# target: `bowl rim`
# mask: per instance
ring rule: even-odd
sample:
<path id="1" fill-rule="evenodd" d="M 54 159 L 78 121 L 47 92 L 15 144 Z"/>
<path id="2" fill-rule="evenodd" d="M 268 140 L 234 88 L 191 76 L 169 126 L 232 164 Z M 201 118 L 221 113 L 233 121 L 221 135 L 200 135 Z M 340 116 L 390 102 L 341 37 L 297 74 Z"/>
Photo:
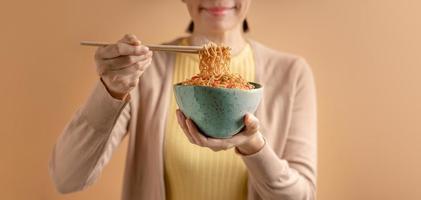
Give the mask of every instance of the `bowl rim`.
<path id="1" fill-rule="evenodd" d="M 214 90 L 221 90 L 234 91 L 251 92 L 255 91 L 259 91 L 263 89 L 263 86 L 260 84 L 255 82 L 251 82 L 251 81 L 247 83 L 249 83 L 255 86 L 255 88 L 248 90 L 241 89 L 235 88 L 231 88 L 213 87 L 208 86 L 194 85 L 182 85 L 182 82 L 181 82 L 174 84 L 174 88 L 179 87 L 185 87 L 200 88 L 204 88 Z"/>

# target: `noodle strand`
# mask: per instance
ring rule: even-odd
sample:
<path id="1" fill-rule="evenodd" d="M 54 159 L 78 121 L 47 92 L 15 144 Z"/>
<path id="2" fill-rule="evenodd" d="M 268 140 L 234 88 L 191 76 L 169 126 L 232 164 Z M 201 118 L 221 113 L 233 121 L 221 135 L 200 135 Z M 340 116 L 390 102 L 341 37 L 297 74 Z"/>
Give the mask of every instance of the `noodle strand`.
<path id="1" fill-rule="evenodd" d="M 226 46 L 219 46 L 214 43 L 210 42 L 203 47 L 199 52 L 199 68 L 200 72 L 191 78 L 181 83 L 184 85 L 191 85 L 204 86 L 224 88 L 232 88 L 249 90 L 255 87 L 249 83 L 245 80 L 238 74 L 235 74 L 231 72 L 229 67 L 231 59 L 231 49 Z"/>

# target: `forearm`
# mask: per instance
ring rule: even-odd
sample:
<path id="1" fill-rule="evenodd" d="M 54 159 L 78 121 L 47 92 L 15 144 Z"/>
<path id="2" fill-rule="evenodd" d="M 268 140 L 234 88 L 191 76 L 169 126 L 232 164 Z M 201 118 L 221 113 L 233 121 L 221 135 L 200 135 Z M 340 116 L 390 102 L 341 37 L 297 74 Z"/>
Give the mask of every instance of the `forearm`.
<path id="1" fill-rule="evenodd" d="M 278 157 L 268 144 L 264 144 L 266 145 L 257 153 L 250 155 L 242 156 L 244 162 L 247 167 L 250 178 L 255 189 L 263 199 L 283 199 L 306 200 L 315 199 L 315 184 L 307 177 L 296 169 L 292 168 L 287 161 Z"/>
<path id="2" fill-rule="evenodd" d="M 96 132 L 85 120 L 75 116 L 76 119 L 70 122 L 58 140 L 53 150 L 50 162 L 50 173 L 55 183 L 58 190 L 62 193 L 66 193 L 81 190 L 86 184 L 87 180 L 100 157 L 102 155 L 109 136 L 109 134 Z"/>
<path id="3" fill-rule="evenodd" d="M 71 192 L 83 189 L 87 185 L 91 184 L 98 173 L 111 156 L 112 152 L 124 136 L 127 131 L 127 126 L 130 115 L 130 106 L 125 106 L 126 102 L 115 101 L 108 96 L 102 85 L 98 85 L 86 103 L 81 109 L 77 111 L 60 136 L 53 150 L 50 162 L 50 173 L 59 191 L 63 193 Z"/>

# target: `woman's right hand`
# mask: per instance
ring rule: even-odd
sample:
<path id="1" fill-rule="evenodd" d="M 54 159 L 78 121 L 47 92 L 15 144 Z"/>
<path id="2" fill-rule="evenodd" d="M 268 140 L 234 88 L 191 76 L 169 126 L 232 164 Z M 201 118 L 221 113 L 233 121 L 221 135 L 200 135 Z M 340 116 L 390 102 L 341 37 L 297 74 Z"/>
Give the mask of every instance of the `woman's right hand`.
<path id="1" fill-rule="evenodd" d="M 125 98 L 128 94 L 138 83 L 140 77 L 149 66 L 152 60 L 152 52 L 145 46 L 133 35 L 127 34 L 115 44 L 97 48 L 95 55 L 95 60 L 98 74 L 104 83 L 108 91 L 113 97 L 121 100 Z"/>

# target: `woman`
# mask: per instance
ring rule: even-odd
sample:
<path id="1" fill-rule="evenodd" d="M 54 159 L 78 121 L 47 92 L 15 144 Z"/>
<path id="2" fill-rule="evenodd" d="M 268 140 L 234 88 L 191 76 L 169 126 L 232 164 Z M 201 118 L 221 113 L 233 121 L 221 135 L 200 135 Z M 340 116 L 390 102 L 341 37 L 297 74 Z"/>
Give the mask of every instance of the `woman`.
<path id="1" fill-rule="evenodd" d="M 203 136 L 192 121 L 185 116 L 176 106 L 172 89 L 172 84 L 185 80 L 198 72 L 198 58 L 192 55 L 157 52 L 152 53 L 133 35 L 127 35 L 116 44 L 97 49 L 95 57 L 100 80 L 88 100 L 78 111 L 62 133 L 54 149 L 50 164 L 50 172 L 59 191 L 65 193 L 81 190 L 94 182 L 99 176 L 103 168 L 110 159 L 113 151 L 126 134 L 130 136 L 124 181 L 123 196 L 124 200 L 145 199 L 276 199 L 315 199 L 316 183 L 316 103 L 314 82 L 311 70 L 302 58 L 272 50 L 252 40 L 245 38 L 244 33 L 248 28 L 245 19 L 251 0 L 184 0 L 193 21 L 189 28 L 191 36 L 170 42 L 179 45 L 202 45 L 209 40 L 218 43 L 223 43 L 231 47 L 233 55 L 231 66 L 232 71 L 239 73 L 248 80 L 258 82 L 265 86 L 261 104 L 255 114 L 248 114 L 244 117 L 245 129 L 230 139 L 214 139 Z"/>

